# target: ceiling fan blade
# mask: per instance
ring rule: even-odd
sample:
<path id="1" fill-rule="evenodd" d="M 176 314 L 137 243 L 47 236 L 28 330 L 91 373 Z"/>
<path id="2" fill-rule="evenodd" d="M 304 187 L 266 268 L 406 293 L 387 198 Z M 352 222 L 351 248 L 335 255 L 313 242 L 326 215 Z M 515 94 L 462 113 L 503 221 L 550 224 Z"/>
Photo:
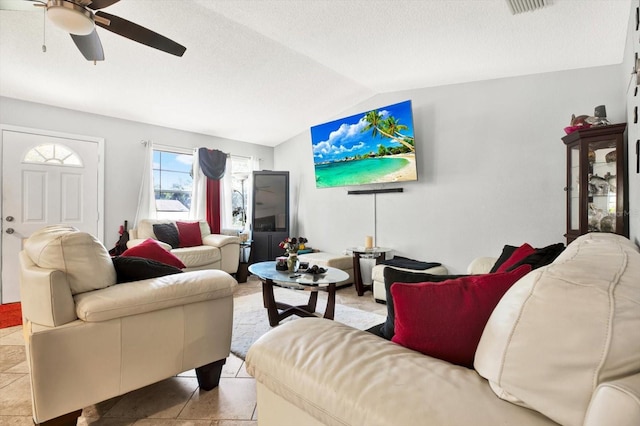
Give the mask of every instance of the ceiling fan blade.
<path id="1" fill-rule="evenodd" d="M 40 10 L 33 6 L 44 6 L 47 4 L 41 1 L 21 0 L 0 0 L 0 10 L 25 11 L 33 11 Z"/>
<path id="2" fill-rule="evenodd" d="M 87 4 L 87 7 L 94 10 L 105 8 L 112 5 L 113 4 L 118 2 L 121 0 L 92 0 L 91 3 Z"/>
<path id="3" fill-rule="evenodd" d="M 104 54 L 102 46 L 96 30 L 94 28 L 93 32 L 87 35 L 81 35 L 69 34 L 78 48 L 85 58 L 90 61 L 104 61 Z"/>
<path id="4" fill-rule="evenodd" d="M 96 19 L 95 24 L 112 32 L 140 43 L 177 56 L 182 56 L 186 50 L 185 47 L 161 35 L 139 25 L 119 17 L 100 11 L 95 13 L 96 17 L 104 18 L 110 21 L 108 25 Z"/>

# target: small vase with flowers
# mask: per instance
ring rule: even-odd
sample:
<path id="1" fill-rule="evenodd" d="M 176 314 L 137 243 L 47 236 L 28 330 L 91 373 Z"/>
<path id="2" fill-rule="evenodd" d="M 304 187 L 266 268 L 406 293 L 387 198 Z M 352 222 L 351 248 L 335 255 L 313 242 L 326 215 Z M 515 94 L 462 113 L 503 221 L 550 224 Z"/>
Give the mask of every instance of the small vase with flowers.
<path id="1" fill-rule="evenodd" d="M 288 272 L 297 272 L 299 267 L 300 262 L 298 258 L 298 251 L 308 240 L 303 237 L 288 237 L 283 241 L 279 243 L 279 247 L 285 250 L 288 257 L 287 262 L 287 266 Z"/>

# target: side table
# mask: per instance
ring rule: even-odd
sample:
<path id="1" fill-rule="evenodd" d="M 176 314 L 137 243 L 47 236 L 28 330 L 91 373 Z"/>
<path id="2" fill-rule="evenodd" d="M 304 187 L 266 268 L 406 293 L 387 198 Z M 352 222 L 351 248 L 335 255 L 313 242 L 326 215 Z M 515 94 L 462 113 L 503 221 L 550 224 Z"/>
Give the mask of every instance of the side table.
<path id="1" fill-rule="evenodd" d="M 384 260 L 388 252 L 393 250 L 389 248 L 377 247 L 368 248 L 360 247 L 353 247 L 346 250 L 352 252 L 353 256 L 354 283 L 358 296 L 363 296 L 364 292 L 373 290 L 372 269 L 380 260 Z"/>
<path id="2" fill-rule="evenodd" d="M 238 269 L 236 274 L 236 278 L 239 283 L 246 283 L 248 276 L 248 268 L 252 244 L 252 240 L 248 240 L 240 243 L 240 248 Z M 247 250 L 249 250 L 249 255 L 247 255 Z"/>

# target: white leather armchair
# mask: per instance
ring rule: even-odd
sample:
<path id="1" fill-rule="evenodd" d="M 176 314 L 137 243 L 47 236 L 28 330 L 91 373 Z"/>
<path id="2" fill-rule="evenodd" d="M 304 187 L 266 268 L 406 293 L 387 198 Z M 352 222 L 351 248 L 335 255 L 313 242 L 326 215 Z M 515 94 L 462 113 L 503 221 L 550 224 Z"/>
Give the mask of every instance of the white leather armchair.
<path id="1" fill-rule="evenodd" d="M 233 312 L 233 293 L 237 283 L 228 273 L 218 270 L 193 271 L 116 285 L 116 272 L 106 248 L 93 236 L 65 226 L 51 226 L 33 234 L 26 242 L 20 255 L 21 271 L 21 291 L 27 359 L 31 382 L 33 417 L 35 424 L 75 424 L 84 407 L 135 390 L 195 367 L 201 389 L 209 390 L 217 386 L 222 368 L 230 349 Z"/>

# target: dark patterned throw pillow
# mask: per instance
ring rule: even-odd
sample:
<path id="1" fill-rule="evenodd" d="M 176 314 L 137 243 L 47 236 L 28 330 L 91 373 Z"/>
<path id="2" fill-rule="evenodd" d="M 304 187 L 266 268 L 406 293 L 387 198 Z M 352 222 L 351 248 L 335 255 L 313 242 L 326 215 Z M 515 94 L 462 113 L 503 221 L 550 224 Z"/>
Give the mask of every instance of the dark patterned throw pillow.
<path id="1" fill-rule="evenodd" d="M 122 256 L 112 258 L 117 277 L 117 283 L 123 283 L 141 280 L 184 272 L 176 267 L 169 265 L 150 259 L 138 257 Z"/>
<path id="2" fill-rule="evenodd" d="M 153 224 L 153 230 L 158 240 L 170 245 L 174 249 L 180 246 L 179 240 L 179 236 L 178 231 L 176 227 L 173 223 L 167 223 L 163 224 Z"/>

